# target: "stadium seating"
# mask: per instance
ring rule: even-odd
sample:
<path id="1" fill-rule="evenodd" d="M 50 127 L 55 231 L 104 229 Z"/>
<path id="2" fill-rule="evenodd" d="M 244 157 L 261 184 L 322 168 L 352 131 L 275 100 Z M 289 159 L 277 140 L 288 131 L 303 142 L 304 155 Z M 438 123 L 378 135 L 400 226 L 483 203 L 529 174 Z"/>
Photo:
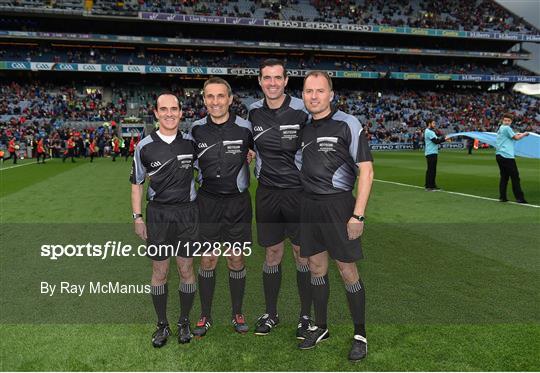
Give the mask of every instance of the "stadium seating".
<path id="1" fill-rule="evenodd" d="M 218 67 L 246 67 L 257 68 L 260 62 L 260 56 L 233 53 L 215 54 L 208 53 L 192 52 L 188 54 L 183 51 L 155 51 L 155 48 L 135 48 L 131 50 L 115 49 L 80 48 L 58 48 L 47 46 L 36 48 L 6 47 L 0 50 L 0 59 L 11 61 L 42 62 L 87 63 L 139 65 L 195 66 Z M 380 55 L 372 59 L 348 59 L 338 60 L 333 57 L 324 57 L 324 55 L 308 54 L 303 57 L 296 57 L 290 56 L 286 58 L 288 67 L 295 69 L 315 69 L 356 71 L 445 73 L 472 74 L 531 75 L 527 71 L 517 66 L 491 62 L 480 63 L 448 58 L 430 62 L 426 60 L 419 62 L 417 56 L 388 56 Z"/>
<path id="2" fill-rule="evenodd" d="M 254 2 L 246 0 L 228 1 L 214 1 L 142 0 L 136 1 L 132 0 L 120 2 L 105 0 L 99 0 L 94 2 L 91 12 L 98 14 L 113 14 L 135 17 L 138 11 L 186 14 L 228 16 L 267 19 L 316 21 L 323 22 L 400 26 L 475 31 L 513 32 L 532 34 L 537 34 L 538 30 L 526 23 L 523 19 L 512 14 L 492 0 L 474 0 L 470 1 L 454 0 L 348 0 L 344 1 L 322 0 L 286 0 L 275 2 L 259 0 Z M 42 0 L 0 0 L 0 7 L 43 8 L 84 12 L 83 0 L 58 0 L 53 2 Z"/>
<path id="3" fill-rule="evenodd" d="M 439 127 L 444 133 L 468 130 L 496 131 L 501 114 L 509 110 L 516 115 L 516 129 L 540 133 L 540 117 L 537 98 L 505 92 L 421 92 L 409 90 L 377 92 L 373 91 L 352 91 L 342 90 L 336 92 L 335 104 L 341 109 L 355 115 L 366 128 L 373 143 L 396 142 L 410 142 L 424 126 L 428 118 L 435 117 Z M 128 113 L 130 106 L 136 111 L 130 113 L 147 123 L 153 123 L 154 119 L 152 112 L 156 96 L 164 88 L 156 87 L 135 88 L 131 87 L 104 87 L 100 93 L 88 93 L 81 87 L 41 85 L 22 85 L 13 83 L 0 86 L 0 92 L 3 98 L 0 102 L 0 144 L 6 144 L 10 133 L 22 138 L 30 134 L 41 133 L 54 138 L 62 128 L 93 128 L 113 120 L 120 122 Z M 199 88 L 181 88 L 173 86 L 169 89 L 180 97 L 184 114 L 183 128 L 206 114 Z M 257 90 L 240 90 L 235 93 L 233 111 L 246 118 L 248 105 L 261 97 Z M 291 91 L 293 95 L 299 96 L 300 92 Z"/>

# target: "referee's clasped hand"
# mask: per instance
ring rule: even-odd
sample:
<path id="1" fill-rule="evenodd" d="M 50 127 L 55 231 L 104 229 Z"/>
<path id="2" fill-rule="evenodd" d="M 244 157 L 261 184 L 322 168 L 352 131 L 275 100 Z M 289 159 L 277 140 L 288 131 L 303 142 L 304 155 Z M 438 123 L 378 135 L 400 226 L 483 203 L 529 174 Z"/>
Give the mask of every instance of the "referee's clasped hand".
<path id="1" fill-rule="evenodd" d="M 248 149 L 247 158 L 246 156 L 247 160 L 247 163 L 250 164 L 252 160 L 256 157 L 256 152 L 250 149 L 249 151 Z"/>
<path id="2" fill-rule="evenodd" d="M 364 227 L 364 223 L 353 217 L 351 217 L 348 222 L 347 225 L 347 231 L 349 240 L 353 240 L 358 238 L 362 235 Z"/>
<path id="3" fill-rule="evenodd" d="M 134 222 L 135 233 L 142 239 L 145 240 L 147 240 L 147 232 L 146 225 L 143 219 L 141 218 L 137 218 Z"/>

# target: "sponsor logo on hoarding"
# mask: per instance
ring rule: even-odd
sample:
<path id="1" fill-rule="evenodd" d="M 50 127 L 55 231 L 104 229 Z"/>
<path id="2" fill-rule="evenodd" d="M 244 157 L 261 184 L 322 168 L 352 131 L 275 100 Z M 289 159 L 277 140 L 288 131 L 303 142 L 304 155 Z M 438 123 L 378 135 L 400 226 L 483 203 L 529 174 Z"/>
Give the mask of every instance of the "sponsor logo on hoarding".
<path id="1" fill-rule="evenodd" d="M 422 75 L 421 74 L 409 73 L 404 73 L 403 75 L 403 79 L 422 79 Z"/>
<path id="2" fill-rule="evenodd" d="M 468 33 L 470 37 L 479 38 L 491 38 L 492 34 L 487 32 L 470 32 Z"/>
<path id="3" fill-rule="evenodd" d="M 357 72 L 345 71 L 343 73 L 343 77 L 361 77 L 363 74 L 361 72 Z"/>
<path id="4" fill-rule="evenodd" d="M 10 62 L 8 66 L 12 69 L 27 69 L 27 67 L 25 63 L 19 62 L 12 62 L 11 64 Z"/>
<path id="5" fill-rule="evenodd" d="M 35 68 L 41 70 L 50 70 L 52 68 L 53 64 L 51 63 L 35 63 Z"/>
<path id="6" fill-rule="evenodd" d="M 372 31 L 372 27 L 370 26 L 363 25 L 347 24 L 339 24 L 337 25 L 339 30 L 353 31 L 357 31 L 366 32 Z"/>
<path id="7" fill-rule="evenodd" d="M 298 77 L 305 76 L 307 74 L 307 70 L 292 69 L 288 71 L 289 76 L 294 76 Z"/>
<path id="8" fill-rule="evenodd" d="M 388 143 L 386 144 L 373 144 L 369 145 L 370 150 L 379 151 L 389 151 L 406 150 L 410 150 L 414 149 L 413 143 Z M 466 145 L 462 142 L 451 142 L 447 143 L 440 144 L 442 148 L 451 149 L 463 149 Z"/>
<path id="9" fill-rule="evenodd" d="M 447 149 L 463 149 L 465 146 L 463 142 L 452 142 L 448 143 L 445 143 L 441 144 L 441 147 Z"/>
<path id="10" fill-rule="evenodd" d="M 397 28 L 391 27 L 379 27 L 379 31 L 381 32 L 390 33 L 397 33 Z"/>
<path id="11" fill-rule="evenodd" d="M 210 68 L 209 71 L 210 74 L 227 74 L 227 69 L 225 68 Z"/>
<path id="12" fill-rule="evenodd" d="M 370 145 L 370 149 L 373 150 L 400 150 L 413 149 L 413 145 L 409 143 L 405 143 L 401 144 L 392 143 L 390 144 L 374 144 Z"/>
<path id="13" fill-rule="evenodd" d="M 187 71 L 185 67 L 171 66 L 173 67 L 166 67 L 166 71 L 170 73 L 186 73 Z"/>
<path id="14" fill-rule="evenodd" d="M 334 30 L 338 29 L 338 24 L 327 23 L 313 22 L 306 22 L 304 27 L 306 28 L 313 29 L 330 30 Z"/>
<path id="15" fill-rule="evenodd" d="M 442 35 L 445 36 L 459 36 L 459 32 L 457 31 L 448 31 L 446 30 L 442 32 Z"/>
<path id="16" fill-rule="evenodd" d="M 494 75 L 493 76 L 489 76 L 489 80 L 492 81 L 510 81 L 510 76 Z"/>
<path id="17" fill-rule="evenodd" d="M 273 27 L 292 28 L 300 28 L 302 25 L 302 23 L 297 21 L 289 21 L 269 20 L 265 20 L 266 25 Z"/>
<path id="18" fill-rule="evenodd" d="M 230 70 L 229 68 L 230 74 L 235 75 L 258 75 L 258 69 L 252 68 L 231 68 Z"/>
<path id="19" fill-rule="evenodd" d="M 434 74 L 434 79 L 437 80 L 451 80 L 452 78 L 452 76 L 448 74 Z"/>
<path id="20" fill-rule="evenodd" d="M 58 64 L 57 67 L 58 70 L 67 70 L 71 71 L 75 70 L 74 65 L 68 64 Z"/>
<path id="21" fill-rule="evenodd" d="M 524 39 L 528 41 L 540 41 L 540 35 L 525 35 Z"/>
<path id="22" fill-rule="evenodd" d="M 461 78 L 461 80 L 476 81 L 480 81 L 482 80 L 482 76 L 476 75 L 462 75 Z"/>
<path id="23" fill-rule="evenodd" d="M 110 72 L 120 72 L 120 68 L 118 66 L 114 65 L 105 65 L 105 71 Z"/>
<path id="24" fill-rule="evenodd" d="M 188 68 L 188 71 L 193 74 L 202 74 L 206 73 L 205 68 L 199 67 L 190 67 L 192 68 Z"/>
<path id="25" fill-rule="evenodd" d="M 536 82 L 538 77 L 532 76 L 518 76 L 517 79 L 518 82 Z"/>
<path id="26" fill-rule="evenodd" d="M 126 66 L 127 73 L 128 72 L 142 72 L 142 68 L 139 66 L 135 66 L 130 65 Z"/>
<path id="27" fill-rule="evenodd" d="M 161 67 L 157 66 L 150 66 L 146 69 L 148 69 L 148 72 L 153 73 L 162 73 L 163 71 L 163 69 Z"/>
<path id="28" fill-rule="evenodd" d="M 99 65 L 89 64 L 83 64 L 79 65 L 80 69 L 84 71 L 98 71 L 99 69 Z"/>
<path id="29" fill-rule="evenodd" d="M 429 30 L 426 29 L 412 28 L 411 27 L 410 31 L 412 34 L 423 35 L 427 35 L 429 34 Z"/>

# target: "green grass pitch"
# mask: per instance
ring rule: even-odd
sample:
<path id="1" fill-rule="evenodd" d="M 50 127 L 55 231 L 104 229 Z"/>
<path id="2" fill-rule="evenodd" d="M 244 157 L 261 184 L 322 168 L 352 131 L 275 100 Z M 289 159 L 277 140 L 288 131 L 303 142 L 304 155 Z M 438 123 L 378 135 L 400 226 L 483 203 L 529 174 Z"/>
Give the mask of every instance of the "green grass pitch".
<path id="1" fill-rule="evenodd" d="M 154 328 L 154 313 L 148 294 L 128 294 L 40 295 L 40 283 L 107 281 L 135 284 L 149 284 L 151 269 L 146 257 L 108 258 L 70 257 L 53 261 L 40 255 L 41 244 L 93 243 L 102 244 L 111 239 L 135 245 L 139 242 L 132 231 L 128 162 L 99 159 L 92 164 L 82 158 L 73 164 L 56 160 L 14 168 L 9 161 L 0 170 L 1 244 L 0 350 L 2 370 L 91 371 L 179 371 L 401 371 L 540 371 L 540 250 L 540 208 L 472 197 L 498 198 L 498 171 L 493 151 L 480 151 L 468 156 L 465 151 L 442 151 L 439 156 L 437 182 L 444 190 L 468 195 L 426 191 L 406 185 L 423 186 L 426 165 L 422 152 L 375 152 L 375 177 L 363 240 L 365 259 L 358 264 L 366 288 L 369 353 L 365 361 L 355 364 L 346 361 L 352 329 L 343 286 L 334 264 L 330 269 L 331 298 L 329 308 L 330 339 L 310 351 L 299 351 L 294 336 L 299 307 L 292 253 L 287 249 L 279 306 L 281 323 L 269 336 L 235 335 L 229 321 L 230 304 L 225 263 L 220 259 L 213 313 L 215 325 L 206 337 L 180 346 L 173 337 L 163 349 L 152 349 L 149 338 Z M 264 308 L 261 273 L 264 251 L 256 245 L 247 262 L 248 274 L 244 310 L 251 327 Z M 524 191 L 529 204 L 540 205 L 540 160 L 517 158 Z M 172 265 L 169 277 L 169 321 L 174 324 L 178 315 L 178 278 Z M 193 323 L 200 312 L 198 295 L 191 318 Z M 252 179 L 252 197 L 257 182 Z M 514 200 L 509 186 L 509 200 Z"/>

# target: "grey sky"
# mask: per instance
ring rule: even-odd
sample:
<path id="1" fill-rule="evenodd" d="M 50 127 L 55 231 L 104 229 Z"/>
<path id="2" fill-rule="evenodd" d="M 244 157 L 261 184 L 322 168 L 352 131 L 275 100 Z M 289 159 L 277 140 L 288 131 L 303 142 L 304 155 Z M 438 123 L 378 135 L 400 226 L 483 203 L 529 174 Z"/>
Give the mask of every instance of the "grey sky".
<path id="1" fill-rule="evenodd" d="M 512 12 L 524 18 L 528 22 L 540 30 L 540 0 L 494 0 Z M 523 46 L 526 50 L 530 51 L 533 55 L 533 59 L 529 61 L 519 61 L 518 64 L 534 72 L 538 75 L 540 75 L 540 44 L 536 43 L 524 43 Z"/>

